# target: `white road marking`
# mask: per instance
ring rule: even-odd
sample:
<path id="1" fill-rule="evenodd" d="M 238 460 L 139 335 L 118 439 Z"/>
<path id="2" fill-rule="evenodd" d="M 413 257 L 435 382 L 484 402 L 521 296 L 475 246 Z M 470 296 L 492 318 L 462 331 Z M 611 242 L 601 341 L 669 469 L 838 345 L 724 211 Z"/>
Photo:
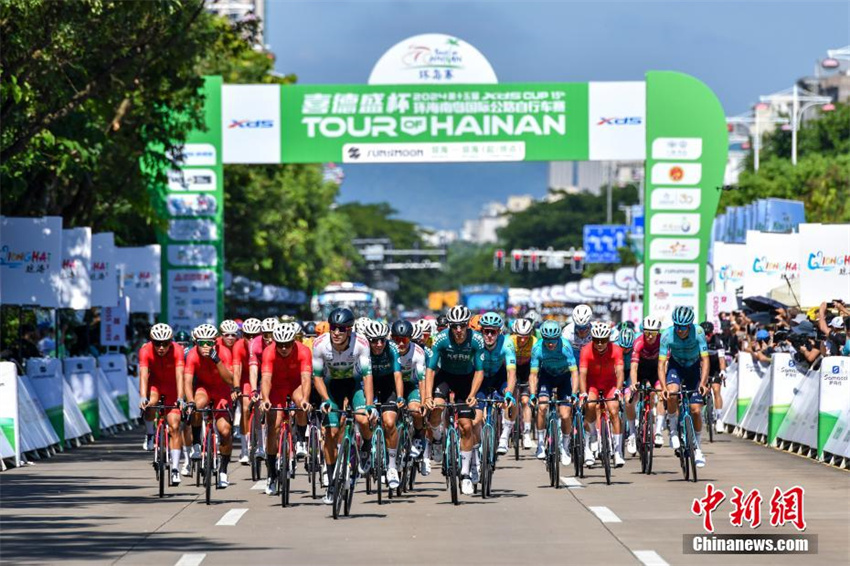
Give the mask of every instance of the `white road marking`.
<path id="1" fill-rule="evenodd" d="M 567 477 L 561 476 L 560 479 L 563 485 L 569 488 L 574 489 L 578 489 L 584 487 L 579 480 L 573 477 Z"/>
<path id="2" fill-rule="evenodd" d="M 200 565 L 205 558 L 207 554 L 199 553 L 197 554 L 194 553 L 190 554 L 183 554 L 174 566 L 196 566 Z"/>
<path id="3" fill-rule="evenodd" d="M 632 551 L 638 559 L 646 566 L 669 566 L 669 564 L 654 551 L 647 550 Z"/>
<path id="4" fill-rule="evenodd" d="M 216 524 L 216 526 L 235 526 L 244 514 L 247 513 L 248 509 L 230 509 Z"/>
<path id="5" fill-rule="evenodd" d="M 618 523 L 622 522 L 608 507 L 588 507 L 603 523 Z"/>
<path id="6" fill-rule="evenodd" d="M 266 481 L 264 480 L 260 480 L 255 483 L 251 488 L 251 490 L 264 490 L 266 485 Z"/>

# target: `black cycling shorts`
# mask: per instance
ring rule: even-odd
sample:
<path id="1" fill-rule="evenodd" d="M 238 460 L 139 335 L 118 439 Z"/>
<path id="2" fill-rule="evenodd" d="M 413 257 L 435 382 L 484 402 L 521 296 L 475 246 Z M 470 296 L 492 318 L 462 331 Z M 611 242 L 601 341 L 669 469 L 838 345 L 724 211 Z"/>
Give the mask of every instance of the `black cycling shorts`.
<path id="1" fill-rule="evenodd" d="M 465 403 L 470 394 L 474 372 L 463 375 L 453 374 L 439 369 L 435 377 L 434 398 L 449 400 L 449 392 L 455 392 L 455 403 Z M 459 418 L 467 418 L 472 419 L 474 416 L 474 409 L 470 407 L 466 407 L 458 410 L 457 414 Z"/>

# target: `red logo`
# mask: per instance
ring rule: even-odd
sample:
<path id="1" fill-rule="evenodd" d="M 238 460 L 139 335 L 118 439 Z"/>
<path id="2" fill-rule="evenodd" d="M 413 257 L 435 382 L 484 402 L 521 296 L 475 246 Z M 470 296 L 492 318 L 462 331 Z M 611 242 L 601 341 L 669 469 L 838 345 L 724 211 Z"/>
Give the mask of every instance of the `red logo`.
<path id="1" fill-rule="evenodd" d="M 684 174 L 684 170 L 679 166 L 673 166 L 669 171 L 669 177 L 671 181 L 679 181 L 683 178 Z"/>

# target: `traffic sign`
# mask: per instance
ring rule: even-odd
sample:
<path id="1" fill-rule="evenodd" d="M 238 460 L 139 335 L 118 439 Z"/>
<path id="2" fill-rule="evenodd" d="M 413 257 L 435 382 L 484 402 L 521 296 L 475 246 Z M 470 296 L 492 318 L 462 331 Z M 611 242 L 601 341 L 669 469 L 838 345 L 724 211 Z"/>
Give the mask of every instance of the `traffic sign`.
<path id="1" fill-rule="evenodd" d="M 627 235 L 628 227 L 624 225 L 585 225 L 583 232 L 584 249 L 586 253 L 584 261 L 588 263 L 620 263 L 620 258 L 617 249 L 627 245 Z"/>

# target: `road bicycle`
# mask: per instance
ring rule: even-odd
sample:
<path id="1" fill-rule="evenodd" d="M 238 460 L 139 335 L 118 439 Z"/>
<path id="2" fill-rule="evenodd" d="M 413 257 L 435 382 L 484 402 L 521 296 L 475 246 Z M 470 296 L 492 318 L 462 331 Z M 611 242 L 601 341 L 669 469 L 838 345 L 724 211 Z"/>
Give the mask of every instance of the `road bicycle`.
<path id="1" fill-rule="evenodd" d="M 656 417 L 653 409 L 655 405 L 654 394 L 662 391 L 659 389 L 655 389 L 646 382 L 642 382 L 639 386 L 636 392 L 637 396 L 637 404 L 636 409 L 638 416 L 638 430 L 636 436 L 636 445 L 641 465 L 641 472 L 648 475 L 652 472 L 654 448 L 655 446 L 654 438 L 655 422 Z"/>
<path id="2" fill-rule="evenodd" d="M 412 452 L 412 448 L 415 432 L 412 413 L 406 408 L 399 409 L 399 417 L 397 423 L 399 438 L 397 457 L 397 461 L 401 463 L 400 484 L 396 495 L 401 496 L 402 492 L 407 492 L 413 489 L 417 472 L 418 465 L 422 458 L 421 452 L 418 458 L 414 458 Z"/>
<path id="3" fill-rule="evenodd" d="M 698 392 L 697 390 L 682 389 L 677 392 L 670 392 L 669 395 L 675 395 L 679 397 L 678 438 L 679 436 L 680 446 L 677 452 L 685 481 L 690 481 L 697 482 L 697 470 L 695 458 L 696 438 L 692 417 L 690 411 L 691 395 Z"/>
<path id="4" fill-rule="evenodd" d="M 325 464 L 324 459 L 324 454 L 322 448 L 322 440 L 323 428 L 321 424 L 321 411 L 317 410 L 310 411 L 308 419 L 307 440 L 307 456 L 305 459 L 305 468 L 308 480 L 311 486 L 311 495 L 314 500 L 318 495 L 318 485 L 320 484 L 322 472 Z"/>
<path id="5" fill-rule="evenodd" d="M 291 483 L 295 476 L 296 466 L 296 457 L 294 447 L 293 428 L 291 420 L 294 412 L 300 410 L 290 403 L 285 407 L 270 407 L 267 412 L 271 414 L 278 412 L 283 413 L 277 440 L 277 452 L 275 456 L 275 469 L 277 478 L 276 495 L 280 495 L 282 508 L 290 505 Z M 272 454 L 266 457 L 272 458 Z"/>
<path id="6" fill-rule="evenodd" d="M 359 453 L 355 436 L 354 411 L 347 407 L 342 410 L 332 409 L 330 412 L 339 414 L 344 423 L 343 435 L 338 452 L 332 476 L 330 480 L 333 491 L 332 513 L 334 520 L 338 519 L 341 510 L 345 516 L 349 516 L 358 477 Z"/>
<path id="7" fill-rule="evenodd" d="M 444 413 L 447 423 L 447 428 L 444 443 L 442 471 L 446 478 L 447 486 L 450 492 L 451 500 L 454 505 L 459 505 L 459 487 L 461 479 L 460 433 L 457 415 L 459 409 L 469 408 L 468 403 L 446 403 L 440 406 L 445 409 Z"/>
<path id="8" fill-rule="evenodd" d="M 168 487 L 172 487 L 171 476 L 171 453 L 169 447 L 168 423 L 164 416 L 169 411 L 182 408 L 175 405 L 165 405 L 165 396 L 161 396 L 156 405 L 151 405 L 141 411 L 142 419 L 147 409 L 155 411 L 155 426 L 153 460 L 152 464 L 154 468 L 156 477 L 158 484 L 158 494 L 160 498 L 164 497 L 166 482 Z"/>
<path id="9" fill-rule="evenodd" d="M 606 480 L 606 484 L 611 485 L 611 469 L 613 457 L 613 447 L 612 426 L 610 420 L 610 416 L 604 403 L 611 401 L 617 401 L 620 405 L 620 410 L 622 410 L 622 402 L 619 396 L 609 398 L 600 398 L 593 400 L 585 400 L 586 404 L 596 403 L 600 405 L 599 414 L 599 438 L 600 442 L 599 455 L 602 462 Z"/>
<path id="10" fill-rule="evenodd" d="M 219 448 L 220 442 L 219 433 L 215 424 L 215 415 L 227 415 L 232 422 L 233 416 L 230 409 L 215 409 L 209 406 L 202 409 L 195 409 L 202 417 L 204 431 L 201 456 L 201 472 L 205 493 L 205 503 L 210 506 L 211 500 L 212 483 L 218 489 L 220 469 L 220 461 Z"/>
<path id="11" fill-rule="evenodd" d="M 584 478 L 584 423 L 584 414 L 583 407 L 574 399 L 572 403 L 573 409 L 572 443 L 571 448 L 575 477 Z"/>
<path id="12" fill-rule="evenodd" d="M 714 397 L 712 385 L 716 383 L 722 383 L 722 379 L 719 375 L 709 378 L 708 383 L 708 392 L 705 397 L 704 416 L 704 423 L 708 430 L 709 441 L 713 443 L 715 427 L 716 423 L 714 405 Z"/>
<path id="13" fill-rule="evenodd" d="M 490 398 L 480 400 L 479 405 L 484 405 L 484 419 L 481 434 L 481 452 L 479 460 L 480 470 L 480 490 L 482 498 L 491 497 L 492 478 L 495 471 L 498 456 L 496 452 L 497 440 L 501 433 L 500 427 L 501 423 L 501 408 L 504 404 L 504 399 L 492 393 Z"/>

